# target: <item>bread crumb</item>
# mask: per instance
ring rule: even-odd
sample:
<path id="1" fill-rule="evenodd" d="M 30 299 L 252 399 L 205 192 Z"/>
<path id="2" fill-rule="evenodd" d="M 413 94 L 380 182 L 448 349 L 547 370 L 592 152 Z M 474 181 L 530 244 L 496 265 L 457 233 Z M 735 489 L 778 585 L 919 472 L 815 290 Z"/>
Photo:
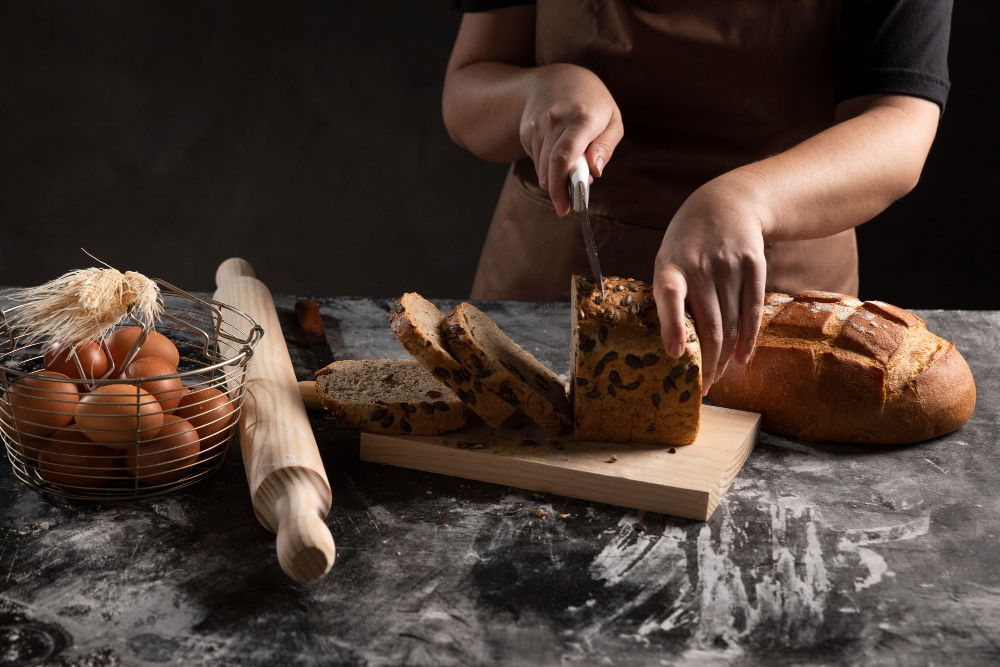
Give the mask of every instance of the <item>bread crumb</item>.
<path id="1" fill-rule="evenodd" d="M 608 463 L 613 463 L 617 461 L 618 460 L 616 456 L 615 455 L 611 455 L 606 461 Z"/>
<path id="2" fill-rule="evenodd" d="M 559 515 L 558 513 L 558 518 L 562 519 L 566 519 L 570 517 L 572 515 L 568 513 L 560 513 Z"/>
<path id="3" fill-rule="evenodd" d="M 542 519 L 543 519 L 547 518 L 549 513 L 544 509 L 542 508 L 537 508 L 535 512 L 536 516 L 537 516 Z"/>
<path id="4" fill-rule="evenodd" d="M 446 523 L 442 523 L 441 526 L 442 527 L 446 528 L 450 528 L 450 524 Z"/>

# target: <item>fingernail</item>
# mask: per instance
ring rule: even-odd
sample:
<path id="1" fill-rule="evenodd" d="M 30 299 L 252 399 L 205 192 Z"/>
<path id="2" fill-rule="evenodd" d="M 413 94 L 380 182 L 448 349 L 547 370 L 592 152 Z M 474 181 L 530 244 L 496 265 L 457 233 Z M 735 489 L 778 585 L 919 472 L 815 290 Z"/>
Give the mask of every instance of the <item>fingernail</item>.
<path id="1" fill-rule="evenodd" d="M 675 358 L 680 358 L 684 352 L 684 348 L 683 344 L 679 343 L 674 343 L 670 351 L 670 355 Z"/>
<path id="2" fill-rule="evenodd" d="M 595 165 L 598 173 L 598 177 L 601 177 L 603 173 L 603 167 L 605 163 L 603 156 L 598 156 L 595 161 Z"/>

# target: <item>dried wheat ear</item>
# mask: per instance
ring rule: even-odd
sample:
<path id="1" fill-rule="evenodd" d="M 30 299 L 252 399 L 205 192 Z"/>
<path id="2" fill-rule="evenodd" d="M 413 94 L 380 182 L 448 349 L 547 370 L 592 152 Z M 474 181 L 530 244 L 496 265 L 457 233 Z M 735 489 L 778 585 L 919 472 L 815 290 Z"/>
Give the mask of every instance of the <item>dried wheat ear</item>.
<path id="1" fill-rule="evenodd" d="M 98 339 L 128 315 L 143 325 L 152 327 L 164 312 L 157 283 L 135 271 L 121 272 L 111 267 L 74 270 L 42 285 L 16 290 L 8 295 L 20 305 L 7 311 L 8 323 L 21 331 L 23 344 L 29 345 L 37 343 L 77 345 Z"/>

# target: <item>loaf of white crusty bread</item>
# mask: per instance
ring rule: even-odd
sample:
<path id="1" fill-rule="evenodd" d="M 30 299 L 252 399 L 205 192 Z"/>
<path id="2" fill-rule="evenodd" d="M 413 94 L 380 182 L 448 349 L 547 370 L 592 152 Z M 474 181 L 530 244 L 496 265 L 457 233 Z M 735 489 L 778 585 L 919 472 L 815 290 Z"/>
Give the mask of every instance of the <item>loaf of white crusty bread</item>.
<path id="1" fill-rule="evenodd" d="M 970 418 L 976 403 L 976 388 L 970 369 L 954 344 L 928 331 L 923 320 L 908 311 L 880 301 L 865 301 L 835 293 L 809 291 L 793 296 L 777 293 L 766 294 L 764 313 L 753 356 L 747 366 L 731 363 L 723 377 L 712 386 L 708 396 L 716 405 L 761 413 L 764 430 L 805 440 L 884 444 L 903 444 L 926 440 L 958 429 Z"/>
<path id="2" fill-rule="evenodd" d="M 604 279 L 605 293 L 603 297 L 595 282 L 574 275 L 571 287 L 572 326 L 571 347 L 572 389 L 575 437 L 579 440 L 615 442 L 630 441 L 667 445 L 691 444 L 696 438 L 700 424 L 701 398 L 700 346 L 691 319 L 685 318 L 687 337 L 683 354 L 675 359 L 666 354 L 662 344 L 656 307 L 650 286 L 637 280 L 609 277 Z"/>

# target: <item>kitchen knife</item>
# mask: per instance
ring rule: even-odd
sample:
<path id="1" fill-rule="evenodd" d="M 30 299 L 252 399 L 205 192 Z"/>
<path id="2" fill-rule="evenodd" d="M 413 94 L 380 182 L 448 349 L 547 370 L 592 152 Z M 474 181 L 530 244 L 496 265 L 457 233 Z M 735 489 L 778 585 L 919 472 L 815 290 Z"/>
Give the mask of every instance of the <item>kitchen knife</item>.
<path id="1" fill-rule="evenodd" d="M 303 299 L 296 302 L 295 309 L 300 327 L 305 334 L 305 338 L 313 358 L 316 370 L 322 369 L 334 361 L 333 355 L 328 341 L 322 316 L 317 303 L 312 300 Z"/>
<path id="2" fill-rule="evenodd" d="M 579 213 L 582 231 L 593 278 L 600 287 L 602 300 L 605 296 L 604 283 L 599 261 L 596 244 L 589 216 L 589 204 L 590 170 L 586 158 L 581 156 L 575 162 L 569 178 L 569 190 L 573 210 Z"/>

